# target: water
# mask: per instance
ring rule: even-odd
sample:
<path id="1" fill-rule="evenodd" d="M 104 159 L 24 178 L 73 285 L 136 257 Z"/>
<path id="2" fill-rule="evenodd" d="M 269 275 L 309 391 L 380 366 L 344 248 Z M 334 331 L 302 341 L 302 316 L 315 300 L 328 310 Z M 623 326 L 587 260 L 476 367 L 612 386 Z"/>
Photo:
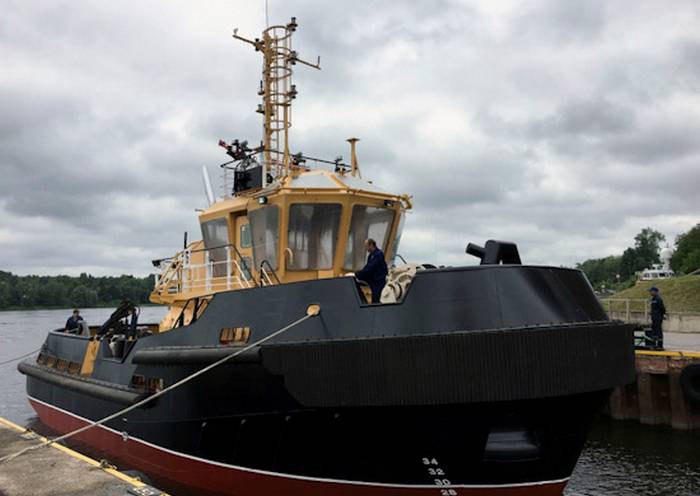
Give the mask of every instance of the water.
<path id="1" fill-rule="evenodd" d="M 674 431 L 666 427 L 643 426 L 633 422 L 619 422 L 601 418 L 593 428 L 588 442 L 566 491 L 567 496 L 700 496 L 700 434 Z M 70 314 L 70 309 L 60 310 L 0 312 L 0 362 L 39 348 L 49 330 L 61 327 Z M 0 383 L 0 415 L 23 425 L 36 421 L 34 413 L 25 398 L 24 378 L 11 363 L 0 367 L 3 379 Z M 97 324 L 105 321 L 113 309 L 85 309 L 81 313 L 88 323 Z M 143 307 L 140 322 L 157 322 L 165 315 L 164 307 Z"/>
<path id="2" fill-rule="evenodd" d="M 631 421 L 624 422 L 601 418 L 594 427 L 565 494 L 571 496 L 700 496 L 700 432 L 675 431 L 666 426 L 647 426 Z"/>
<path id="3" fill-rule="evenodd" d="M 0 311 L 0 362 L 19 356 L 40 348 L 48 332 L 64 326 L 67 319 L 72 314 L 72 309 L 59 310 L 13 311 Z M 0 415 L 23 426 L 36 416 L 25 398 L 25 377 L 16 370 L 17 361 L 0 367 Z M 81 315 L 89 325 L 97 325 L 102 323 L 114 312 L 113 308 L 94 308 L 81 310 Z M 159 322 L 165 316 L 166 308 L 158 306 L 141 307 L 139 321 L 143 323 Z"/>

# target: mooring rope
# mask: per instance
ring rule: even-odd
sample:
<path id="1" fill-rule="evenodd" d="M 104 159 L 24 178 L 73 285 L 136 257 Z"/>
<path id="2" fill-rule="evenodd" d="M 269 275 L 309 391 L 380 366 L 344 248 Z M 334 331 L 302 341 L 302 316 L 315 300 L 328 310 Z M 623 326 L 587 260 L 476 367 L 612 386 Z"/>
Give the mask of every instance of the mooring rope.
<path id="1" fill-rule="evenodd" d="M 37 349 L 23 355 L 0 362 L 0 366 L 2 366 L 28 357 L 40 351 L 42 349 L 40 348 Z"/>
<path id="2" fill-rule="evenodd" d="M 229 360 L 287 331 L 320 313 L 320 307 L 317 305 L 311 305 L 307 310 L 306 315 L 282 328 L 241 349 L 234 352 L 184 378 L 162 390 L 157 392 L 130 406 L 115 413 L 96 421 L 94 421 L 78 429 L 58 437 L 51 439 L 44 443 L 27 447 L 17 452 L 0 458 L 0 464 L 7 462 L 27 452 L 51 445 L 55 443 L 63 441 L 95 427 L 99 426 L 144 405 L 157 398 L 175 389 L 217 367 Z"/>

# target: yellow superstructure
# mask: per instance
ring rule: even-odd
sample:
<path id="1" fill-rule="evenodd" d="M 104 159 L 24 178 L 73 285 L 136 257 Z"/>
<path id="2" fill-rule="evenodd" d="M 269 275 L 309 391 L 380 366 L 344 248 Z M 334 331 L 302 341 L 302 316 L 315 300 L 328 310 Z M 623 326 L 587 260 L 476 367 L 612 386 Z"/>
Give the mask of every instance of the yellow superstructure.
<path id="1" fill-rule="evenodd" d="M 263 79 L 260 92 L 264 103 L 257 109 L 263 116 L 263 140 L 260 147 L 251 149 L 237 141 L 230 145 L 220 142 L 234 160 L 223 164 L 225 195 L 200 213 L 199 220 L 202 231 L 202 240 L 191 243 L 182 251 L 159 263 L 160 272 L 150 299 L 155 303 L 169 305 L 170 311 L 161 324 L 161 331 L 189 323 L 203 311 L 210 296 L 217 292 L 314 279 L 337 277 L 352 273 L 365 265 L 364 240 L 374 238 L 389 262 L 395 256 L 401 233 L 405 212 L 411 208 L 409 196 L 389 193 L 361 178 L 355 147 L 358 139 L 350 137 L 351 165 L 342 164 L 340 158 L 333 162 L 289 154 L 289 129 L 291 125 L 291 104 L 297 92 L 291 82 L 292 66 L 301 63 L 320 69 L 319 65 L 302 61 L 291 48 L 291 35 L 297 26 L 294 17 L 287 26 L 273 26 L 265 30 L 262 39 L 248 40 L 234 32 L 234 37 L 251 44 L 263 55 Z M 306 164 L 313 161 L 331 164 L 334 170 L 313 169 Z"/>

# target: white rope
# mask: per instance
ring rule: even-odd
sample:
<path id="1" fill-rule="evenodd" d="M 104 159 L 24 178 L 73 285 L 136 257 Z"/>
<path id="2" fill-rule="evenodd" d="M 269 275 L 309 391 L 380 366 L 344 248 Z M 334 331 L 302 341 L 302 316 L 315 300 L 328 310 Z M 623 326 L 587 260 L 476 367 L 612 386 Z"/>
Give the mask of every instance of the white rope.
<path id="1" fill-rule="evenodd" d="M 27 452 L 54 444 L 72 437 L 90 429 L 101 425 L 144 405 L 157 398 L 181 386 L 195 378 L 200 376 L 212 369 L 221 365 L 227 361 L 283 333 L 298 325 L 314 316 L 319 314 L 320 308 L 312 306 L 303 317 L 243 348 L 232 353 L 186 377 L 166 388 L 122 410 L 68 433 L 50 440 L 44 443 L 30 446 L 12 454 L 0 458 L 0 464 L 7 462 Z"/>
<path id="2" fill-rule="evenodd" d="M 39 348 L 23 355 L 0 362 L 0 366 L 1 366 L 17 361 L 21 359 L 26 358 L 36 353 L 42 349 L 40 348 Z"/>

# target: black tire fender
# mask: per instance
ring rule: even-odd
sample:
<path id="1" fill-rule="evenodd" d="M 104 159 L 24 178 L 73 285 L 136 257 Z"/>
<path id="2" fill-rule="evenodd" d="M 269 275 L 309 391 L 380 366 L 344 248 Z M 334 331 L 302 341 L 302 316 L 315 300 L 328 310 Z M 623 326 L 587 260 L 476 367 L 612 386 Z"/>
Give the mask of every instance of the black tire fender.
<path id="1" fill-rule="evenodd" d="M 700 404 L 700 363 L 687 365 L 682 371 L 680 377 L 680 382 L 681 388 L 687 400 L 693 404 Z"/>

